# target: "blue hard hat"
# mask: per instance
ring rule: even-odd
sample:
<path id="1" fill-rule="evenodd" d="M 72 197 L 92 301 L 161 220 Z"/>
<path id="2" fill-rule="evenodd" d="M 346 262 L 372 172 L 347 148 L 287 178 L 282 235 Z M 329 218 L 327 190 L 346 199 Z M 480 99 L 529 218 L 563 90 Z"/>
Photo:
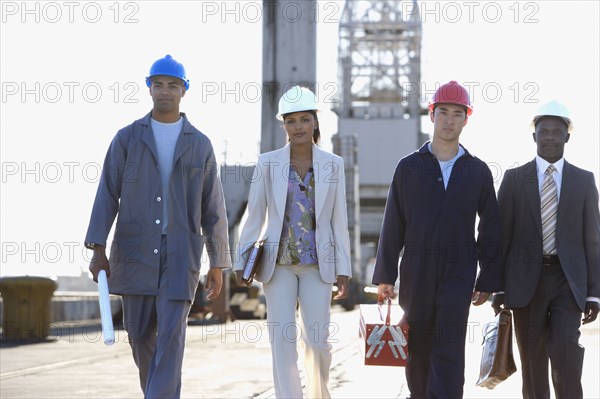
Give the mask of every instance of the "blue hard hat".
<path id="1" fill-rule="evenodd" d="M 158 75 L 169 76 L 175 77 L 183 81 L 185 89 L 188 90 L 189 88 L 189 81 L 186 77 L 184 66 L 180 63 L 167 54 L 166 56 L 154 62 L 150 69 L 149 77 L 146 77 L 146 83 L 148 87 L 151 87 L 151 78 Z"/>

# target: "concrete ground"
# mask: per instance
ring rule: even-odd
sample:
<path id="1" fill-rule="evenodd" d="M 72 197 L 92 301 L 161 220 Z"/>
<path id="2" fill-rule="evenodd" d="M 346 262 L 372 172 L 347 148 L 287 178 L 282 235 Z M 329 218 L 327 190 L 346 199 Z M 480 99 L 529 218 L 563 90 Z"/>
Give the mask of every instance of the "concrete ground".
<path id="1" fill-rule="evenodd" d="M 124 330 L 116 331 L 117 343 L 106 347 L 101 340 L 100 328 L 97 322 L 83 323 L 64 323 L 55 325 L 51 336 L 43 342 L 23 344 L 3 342 L 0 346 L 0 398 L 5 399 L 46 398 L 104 398 L 142 398 L 136 370 Z M 182 398 L 274 398 L 271 376 L 271 362 L 268 338 L 264 320 L 239 320 L 221 325 L 189 326 L 184 360 Z M 405 398 L 408 394 L 403 368 L 364 366 L 359 349 L 358 330 L 359 309 L 347 313 L 337 306 L 333 310 L 332 320 L 338 328 L 332 335 L 333 359 L 330 383 L 333 398 Z M 465 398 L 519 398 L 521 389 L 520 364 L 515 343 L 515 354 L 518 372 L 492 390 L 474 386 L 478 377 L 481 352 L 481 336 L 483 325 L 491 320 L 493 315 L 487 304 L 471 310 L 466 357 L 465 384 Z M 581 344 L 586 348 L 583 382 L 585 398 L 600 398 L 600 323 L 596 322 L 582 328 Z"/>

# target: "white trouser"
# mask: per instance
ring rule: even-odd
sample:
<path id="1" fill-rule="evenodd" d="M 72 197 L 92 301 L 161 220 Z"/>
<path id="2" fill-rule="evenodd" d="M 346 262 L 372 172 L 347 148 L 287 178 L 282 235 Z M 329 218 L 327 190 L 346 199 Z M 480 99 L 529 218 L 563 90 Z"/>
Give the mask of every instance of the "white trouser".
<path id="1" fill-rule="evenodd" d="M 305 351 L 305 369 L 307 380 L 307 396 L 311 398 L 331 398 L 327 387 L 331 362 L 331 346 L 328 342 L 330 317 L 330 304 L 332 292 L 332 284 L 322 282 L 317 265 L 296 265 L 292 266 L 276 265 L 272 278 L 264 287 L 267 306 L 267 320 L 272 353 L 275 393 L 277 398 L 303 398 L 302 389 L 297 362 L 298 358 L 297 343 L 301 338 Z M 300 324 L 296 323 L 296 305 L 298 299 L 300 314 Z"/>

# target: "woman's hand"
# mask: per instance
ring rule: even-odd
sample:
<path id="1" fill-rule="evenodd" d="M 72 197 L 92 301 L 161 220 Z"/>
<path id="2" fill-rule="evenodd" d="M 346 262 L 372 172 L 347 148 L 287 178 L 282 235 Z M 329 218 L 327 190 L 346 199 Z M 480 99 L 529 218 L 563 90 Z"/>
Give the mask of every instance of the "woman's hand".
<path id="1" fill-rule="evenodd" d="M 343 299 L 347 298 L 349 290 L 349 276 L 345 276 L 339 275 L 341 276 L 337 276 L 337 283 L 338 293 L 334 296 L 333 300 Z"/>
<path id="2" fill-rule="evenodd" d="M 247 287 L 251 286 L 252 282 L 252 280 L 247 282 L 243 281 L 242 276 L 243 276 L 243 272 L 244 271 L 239 270 L 235 271 L 236 278 L 236 282 L 238 286 L 243 287 Z"/>

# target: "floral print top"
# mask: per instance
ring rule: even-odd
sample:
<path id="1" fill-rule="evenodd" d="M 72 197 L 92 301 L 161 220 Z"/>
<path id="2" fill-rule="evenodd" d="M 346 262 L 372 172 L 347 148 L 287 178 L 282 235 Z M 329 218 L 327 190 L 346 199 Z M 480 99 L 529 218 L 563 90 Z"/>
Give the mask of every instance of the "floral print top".
<path id="1" fill-rule="evenodd" d="M 303 181 L 299 175 L 291 166 L 290 169 L 288 183 L 288 191 L 282 231 L 277 258 L 277 263 L 283 265 L 318 264 L 317 258 L 315 234 L 316 221 L 315 216 L 315 182 L 313 168 L 310 167 Z"/>

